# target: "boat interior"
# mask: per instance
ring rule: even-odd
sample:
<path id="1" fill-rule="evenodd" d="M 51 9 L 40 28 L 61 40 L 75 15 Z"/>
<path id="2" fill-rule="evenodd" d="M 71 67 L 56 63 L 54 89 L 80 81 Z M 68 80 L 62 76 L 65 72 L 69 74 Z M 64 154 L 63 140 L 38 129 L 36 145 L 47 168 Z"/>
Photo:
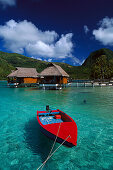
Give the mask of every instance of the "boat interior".
<path id="1" fill-rule="evenodd" d="M 53 112 L 39 113 L 38 115 L 40 120 L 43 125 L 51 124 L 55 123 L 70 122 L 71 122 L 71 119 L 64 113 L 59 111 L 57 112 Z"/>

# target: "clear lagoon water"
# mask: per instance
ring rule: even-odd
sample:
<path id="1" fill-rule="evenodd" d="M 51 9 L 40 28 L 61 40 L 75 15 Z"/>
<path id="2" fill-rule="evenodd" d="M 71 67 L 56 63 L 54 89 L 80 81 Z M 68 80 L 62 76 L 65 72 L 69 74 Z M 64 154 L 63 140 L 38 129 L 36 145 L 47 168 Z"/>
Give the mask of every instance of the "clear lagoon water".
<path id="1" fill-rule="evenodd" d="M 69 148 L 63 146 L 49 159 L 44 168 L 46 170 L 88 170 L 113 170 L 113 87 L 69 87 L 59 91 L 51 90 L 44 91 L 33 88 L 8 88 L 5 81 L 0 81 L 0 170 L 36 170 L 42 163 L 45 160 L 49 153 L 53 143 L 53 141 L 49 139 L 41 133 L 37 123 L 36 114 L 37 110 L 45 110 L 45 105 L 50 105 L 52 109 L 60 109 L 65 112 L 69 114 L 76 122 L 78 127 L 78 141 L 77 147 Z M 56 142 L 55 149 L 60 145 Z M 86 100 L 86 103 L 83 102 Z"/>

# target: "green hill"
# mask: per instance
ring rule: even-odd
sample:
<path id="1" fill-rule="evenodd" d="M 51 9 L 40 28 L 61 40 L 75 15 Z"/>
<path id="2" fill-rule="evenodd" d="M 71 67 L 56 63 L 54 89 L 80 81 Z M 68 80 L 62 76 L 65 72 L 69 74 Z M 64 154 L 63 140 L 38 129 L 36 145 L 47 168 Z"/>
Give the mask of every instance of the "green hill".
<path id="1" fill-rule="evenodd" d="M 11 64 L 7 63 L 7 61 L 1 58 L 0 59 L 0 78 L 1 80 L 6 78 L 6 76 L 10 73 L 8 72 L 12 72 L 10 71 L 15 69 L 14 68 Z"/>
<path id="2" fill-rule="evenodd" d="M 99 57 L 102 55 L 106 55 L 107 57 L 108 62 L 109 60 L 113 59 L 113 51 L 110 51 L 112 50 L 105 48 L 101 48 L 103 49 L 100 49 L 91 53 L 89 56 L 85 61 L 82 66 L 92 67 L 93 64 L 97 62 L 96 61 L 98 58 Z"/>
<path id="3" fill-rule="evenodd" d="M 113 76 L 113 51 L 104 48 L 99 50 L 98 50 L 91 53 L 87 59 L 85 61 L 82 66 L 72 66 L 68 64 L 64 63 L 60 63 L 56 62 L 56 64 L 60 65 L 73 79 L 86 79 L 105 78 L 109 78 Z M 0 50 L 0 79 L 6 79 L 8 74 L 13 70 L 16 68 L 14 67 L 29 67 L 36 68 L 38 73 L 39 72 L 40 72 L 47 67 L 48 63 L 49 62 L 42 61 L 28 57 L 27 57 L 23 55 L 14 53 L 10 53 L 2 52 Z M 103 69 L 103 73 L 101 73 L 102 71 Z"/>
<path id="4" fill-rule="evenodd" d="M 0 58 L 5 59 L 3 60 L 7 61 L 7 63 L 12 65 L 14 67 L 34 67 L 38 69 L 39 71 L 43 69 L 43 66 L 44 68 L 46 64 L 47 66 L 47 62 L 38 60 L 28 57 L 25 56 L 20 54 L 14 53 L 12 53 L 0 52 Z"/>
<path id="5" fill-rule="evenodd" d="M 27 57 L 23 55 L 14 53 L 10 53 L 2 52 L 0 50 L 0 79 L 6 79 L 7 75 L 12 71 L 10 70 L 14 70 L 16 66 L 17 67 L 25 67 L 30 68 L 28 67 L 36 68 L 39 73 L 44 69 L 47 67 L 49 62 L 43 61 L 42 61 L 28 57 Z M 65 63 L 55 63 L 61 66 L 72 78 L 76 78 L 75 73 L 76 75 L 76 69 L 75 67 Z"/>
<path id="6" fill-rule="evenodd" d="M 0 52 L 0 79 L 6 79 L 7 75 L 12 71 L 10 70 L 14 70 L 16 66 L 17 67 L 31 67 L 36 68 L 38 72 L 42 71 L 45 67 L 46 68 L 48 63 L 43 61 L 38 60 L 28 57 L 24 56 L 19 54 L 13 53 Z"/>
<path id="7" fill-rule="evenodd" d="M 89 72 L 89 77 L 92 79 L 107 79 L 111 77 L 113 77 L 113 51 L 109 50 L 111 49 L 104 48 L 99 50 L 98 50 L 91 53 L 87 59 L 85 61 L 82 66 L 83 67 L 88 68 Z"/>

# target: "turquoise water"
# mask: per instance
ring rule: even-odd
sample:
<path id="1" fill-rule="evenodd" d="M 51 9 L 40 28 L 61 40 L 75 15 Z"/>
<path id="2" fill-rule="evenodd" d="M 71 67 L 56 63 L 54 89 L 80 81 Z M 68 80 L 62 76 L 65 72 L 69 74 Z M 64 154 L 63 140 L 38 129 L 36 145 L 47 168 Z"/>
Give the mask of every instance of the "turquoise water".
<path id="1" fill-rule="evenodd" d="M 0 170 L 36 170 L 40 165 L 46 158 L 52 146 L 53 142 L 41 133 L 38 126 L 36 118 L 36 110 L 45 110 L 45 105 L 50 105 L 52 109 L 60 109 L 65 112 L 69 114 L 76 122 L 78 127 L 78 142 L 77 147 L 69 148 L 62 146 L 45 165 L 44 169 L 49 170 L 88 170 L 86 169 L 95 170 L 113 170 L 113 87 L 97 87 L 93 88 L 91 87 L 83 88 L 69 87 L 65 89 L 58 91 L 53 90 L 47 91 L 29 88 L 8 88 L 5 86 L 6 82 L 0 82 Z M 55 147 L 56 148 L 60 145 L 57 143 Z M 86 99 L 86 103 L 82 102 Z"/>

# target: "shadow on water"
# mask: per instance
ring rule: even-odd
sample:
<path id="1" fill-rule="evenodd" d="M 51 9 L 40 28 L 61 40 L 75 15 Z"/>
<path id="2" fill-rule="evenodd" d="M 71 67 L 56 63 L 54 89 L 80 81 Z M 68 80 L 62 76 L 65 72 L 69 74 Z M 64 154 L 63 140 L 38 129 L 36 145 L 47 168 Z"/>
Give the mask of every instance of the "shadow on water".
<path id="1" fill-rule="evenodd" d="M 35 88 L 30 87 L 25 90 L 27 91 L 32 91 L 35 90 L 33 91 L 37 90 L 35 91 L 40 90 L 39 88 L 35 87 L 33 87 Z"/>
<path id="2" fill-rule="evenodd" d="M 24 135 L 25 141 L 28 147 L 34 154 L 39 155 L 40 155 L 43 161 L 46 159 L 50 151 L 53 144 L 53 141 L 48 138 L 43 134 L 41 133 L 38 123 L 36 119 L 33 119 L 31 120 L 25 124 L 25 129 L 24 127 L 25 132 Z"/>

